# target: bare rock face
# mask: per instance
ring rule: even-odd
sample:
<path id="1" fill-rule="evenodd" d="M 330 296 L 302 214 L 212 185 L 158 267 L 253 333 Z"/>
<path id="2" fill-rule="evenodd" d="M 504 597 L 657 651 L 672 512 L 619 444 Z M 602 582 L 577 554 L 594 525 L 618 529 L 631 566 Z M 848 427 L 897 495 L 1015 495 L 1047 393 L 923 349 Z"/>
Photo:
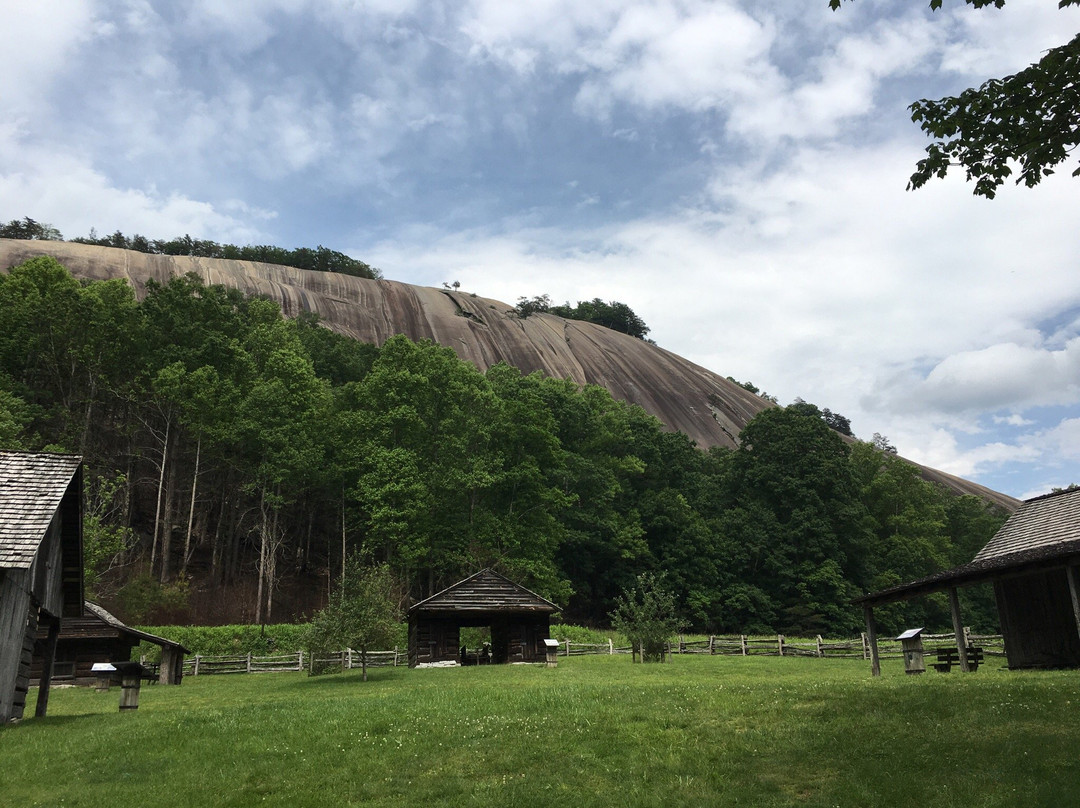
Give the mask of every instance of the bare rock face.
<path id="1" fill-rule="evenodd" d="M 428 339 L 453 349 L 459 357 L 484 370 L 502 360 L 526 373 L 539 370 L 550 376 L 606 387 L 616 398 L 639 405 L 671 429 L 685 433 L 702 447 L 722 446 L 735 448 L 740 430 L 757 413 L 773 405 L 719 375 L 666 350 L 594 324 L 539 313 L 519 319 L 509 304 L 461 292 L 243 261 L 160 255 L 73 243 L 0 239 L 0 267 L 4 270 L 39 255 L 52 255 L 76 277 L 97 280 L 125 278 L 142 298 L 150 278 L 164 284 L 172 277 L 193 271 L 209 284 L 219 284 L 278 301 L 287 317 L 306 311 L 317 313 L 324 324 L 338 332 L 365 342 L 380 344 L 393 335 L 403 334 L 415 341 Z M 927 468 L 924 475 L 959 492 L 973 494 L 1014 510 L 1019 501 L 968 481 Z"/>

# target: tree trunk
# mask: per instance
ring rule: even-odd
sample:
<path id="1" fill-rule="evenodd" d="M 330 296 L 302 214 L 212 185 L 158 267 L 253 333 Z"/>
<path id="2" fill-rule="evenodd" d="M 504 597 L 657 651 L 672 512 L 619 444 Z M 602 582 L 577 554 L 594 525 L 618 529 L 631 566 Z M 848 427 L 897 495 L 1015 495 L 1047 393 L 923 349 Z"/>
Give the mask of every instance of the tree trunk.
<path id="1" fill-rule="evenodd" d="M 172 529 L 175 507 L 175 482 L 176 472 L 175 463 L 171 463 L 167 477 L 165 495 L 165 503 L 162 516 L 161 565 L 161 573 L 160 580 L 163 584 L 168 581 L 171 574 L 171 551 Z"/>
<path id="2" fill-rule="evenodd" d="M 345 498 L 345 490 L 343 484 L 342 491 L 342 509 L 341 532 L 341 559 L 342 565 L 341 569 L 342 581 L 344 582 L 346 567 L 346 521 Z M 345 592 L 345 587 L 341 586 L 341 592 L 342 602 L 344 602 Z"/>
<path id="3" fill-rule="evenodd" d="M 201 455 L 201 434 L 197 443 L 197 448 L 194 471 L 192 481 L 191 493 L 187 526 L 185 538 L 181 574 L 186 574 L 188 564 L 190 556 L 191 540 L 196 498 L 197 484 L 199 472 Z"/>
<path id="4" fill-rule="evenodd" d="M 255 620 L 256 624 L 262 624 L 262 600 L 264 589 L 266 566 L 267 535 L 268 531 L 267 514 L 265 503 L 265 490 L 263 490 L 260 501 L 261 522 L 260 533 L 260 554 L 257 568 L 258 574 Z"/>
<path id="5" fill-rule="evenodd" d="M 164 440 L 162 446 L 155 514 L 153 540 L 151 558 L 151 574 L 155 566 L 159 543 L 162 505 L 165 485 L 166 464 L 168 457 L 168 446 L 170 434 L 171 421 L 166 418 L 166 428 Z"/>

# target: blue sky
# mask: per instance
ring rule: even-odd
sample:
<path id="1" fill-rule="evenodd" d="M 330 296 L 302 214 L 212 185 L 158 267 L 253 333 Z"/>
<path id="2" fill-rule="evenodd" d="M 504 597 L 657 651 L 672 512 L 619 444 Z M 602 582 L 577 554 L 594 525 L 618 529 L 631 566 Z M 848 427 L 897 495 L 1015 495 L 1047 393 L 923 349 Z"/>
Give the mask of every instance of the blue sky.
<path id="1" fill-rule="evenodd" d="M 926 142 L 906 110 L 916 97 L 939 97 L 1020 69 L 1080 29 L 1080 10 L 1059 11 L 1054 0 L 1010 0 L 1004 9 L 974 10 L 955 0 L 936 13 L 915 0 L 857 0 L 832 13 L 826 0 L 651 0 L 568 0 L 425 2 L 418 0 L 215 0 L 160 2 L 149 0 L 0 0 L 0 219 L 33 216 L 72 237 L 95 230 L 340 249 L 381 268 L 387 278 L 431 286 L 458 280 L 464 289 L 512 303 L 519 297 L 548 294 L 558 302 L 598 297 L 626 302 L 651 326 L 656 343 L 722 374 L 752 381 L 787 404 L 797 396 L 845 414 L 860 437 L 885 433 L 904 455 L 1022 498 L 1080 480 L 1080 240 L 1076 181 L 1064 171 L 1034 190 L 1006 187 L 993 202 L 973 197 L 960 176 L 908 193 L 905 183 Z"/>

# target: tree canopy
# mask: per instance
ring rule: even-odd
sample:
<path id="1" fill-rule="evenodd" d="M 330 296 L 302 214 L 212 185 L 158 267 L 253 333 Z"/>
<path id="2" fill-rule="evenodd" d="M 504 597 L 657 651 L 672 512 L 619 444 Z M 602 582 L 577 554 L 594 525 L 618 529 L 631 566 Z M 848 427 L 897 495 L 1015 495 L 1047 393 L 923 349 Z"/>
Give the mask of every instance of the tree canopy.
<path id="1" fill-rule="evenodd" d="M 167 240 L 148 238 L 139 234 L 129 237 L 118 230 L 108 236 L 98 236 L 92 227 L 89 236 L 72 239 L 77 243 L 126 249 L 152 254 L 177 255 L 251 261 L 325 272 L 334 272 L 372 279 L 381 278 L 381 272 L 362 261 L 325 247 L 288 249 L 269 245 L 246 245 L 220 244 L 211 240 L 193 238 L 187 234 Z M 26 217 L 0 224 L 0 238 L 64 241 L 61 232 L 53 226 Z"/>
<path id="2" fill-rule="evenodd" d="M 987 81 L 956 96 L 934 100 L 922 99 L 911 104 L 912 119 L 933 140 L 910 179 L 908 189 L 918 189 L 934 178 L 944 178 L 952 167 L 963 167 L 968 181 L 974 182 L 974 194 L 993 199 L 999 187 L 1020 168 L 1015 182 L 1032 188 L 1067 160 L 1080 141 L 1080 33 L 1065 44 L 1047 51 L 1039 60 L 1016 74 Z M 986 6 L 1003 7 L 1006 0 L 964 0 L 976 9 Z M 1080 0 L 1058 0 L 1059 8 L 1080 4 Z M 830 8 L 839 9 L 842 0 L 829 0 Z M 930 0 L 931 9 L 941 8 L 942 0 Z M 1071 175 L 1080 177 L 1080 166 Z"/>
<path id="3" fill-rule="evenodd" d="M 645 323 L 627 304 L 616 301 L 606 302 L 599 298 L 595 298 L 589 301 L 580 301 L 573 307 L 568 302 L 560 305 L 552 305 L 550 296 L 545 294 L 529 298 L 520 296 L 514 310 L 518 317 L 524 318 L 539 313 L 548 313 L 565 318 L 590 322 L 648 341 L 647 336 L 651 329 Z"/>

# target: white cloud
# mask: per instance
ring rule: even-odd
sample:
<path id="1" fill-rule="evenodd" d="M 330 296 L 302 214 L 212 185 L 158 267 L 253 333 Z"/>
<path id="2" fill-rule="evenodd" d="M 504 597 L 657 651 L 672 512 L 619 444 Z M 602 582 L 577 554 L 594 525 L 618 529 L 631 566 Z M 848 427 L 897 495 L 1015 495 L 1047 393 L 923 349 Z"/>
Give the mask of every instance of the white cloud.
<path id="1" fill-rule="evenodd" d="M 1008 416 L 993 416 L 992 420 L 996 424 L 1017 427 L 1021 427 L 1033 425 L 1036 422 L 1028 419 L 1017 413 L 1014 413 Z"/>
<path id="2" fill-rule="evenodd" d="M 958 8 L 950 14 L 956 30 L 941 59 L 942 68 L 965 77 L 976 77 L 979 81 L 1017 71 L 1038 60 L 1047 49 L 1064 44 L 1072 33 L 1080 29 L 1080 9 L 1073 7 L 1058 9 L 1056 3 L 1048 3 L 1041 0 L 1009 0 L 1002 9 L 987 8 L 976 11 L 966 8 Z"/>
<path id="3" fill-rule="evenodd" d="M 974 351 L 961 352 L 948 356 L 936 365 L 923 382 L 910 392 L 910 399 L 918 401 L 923 408 L 948 412 L 973 412 L 1080 402 L 1080 337 L 1072 339 L 1062 350 L 1049 350 L 1043 347 L 1001 343 Z"/>
<path id="4" fill-rule="evenodd" d="M 70 62 L 72 51 L 91 38 L 109 33 L 109 28 L 95 22 L 92 2 L 88 0 L 40 0 L 36 2 L 18 3 L 18 9 L 6 8 L 0 28 L 0 76 L 4 77 L 0 100 L 0 111 L 7 117 L 17 112 L 29 113 L 42 102 L 57 74 L 61 73 Z"/>
<path id="5" fill-rule="evenodd" d="M 212 204 L 175 193 L 160 193 L 153 186 L 143 189 L 113 187 L 105 175 L 91 167 L 78 155 L 39 152 L 25 146 L 18 149 L 22 159 L 19 171 L 7 171 L 4 144 L 0 141 L 0 213 L 15 218 L 26 216 L 54 225 L 69 238 L 86 235 L 92 227 L 104 234 L 118 229 L 129 235 L 141 233 L 150 237 L 167 237 L 187 233 L 210 239 L 241 244 L 259 240 L 266 233 L 258 226 L 272 219 L 274 214 L 239 200 L 226 201 L 219 210 Z"/>

